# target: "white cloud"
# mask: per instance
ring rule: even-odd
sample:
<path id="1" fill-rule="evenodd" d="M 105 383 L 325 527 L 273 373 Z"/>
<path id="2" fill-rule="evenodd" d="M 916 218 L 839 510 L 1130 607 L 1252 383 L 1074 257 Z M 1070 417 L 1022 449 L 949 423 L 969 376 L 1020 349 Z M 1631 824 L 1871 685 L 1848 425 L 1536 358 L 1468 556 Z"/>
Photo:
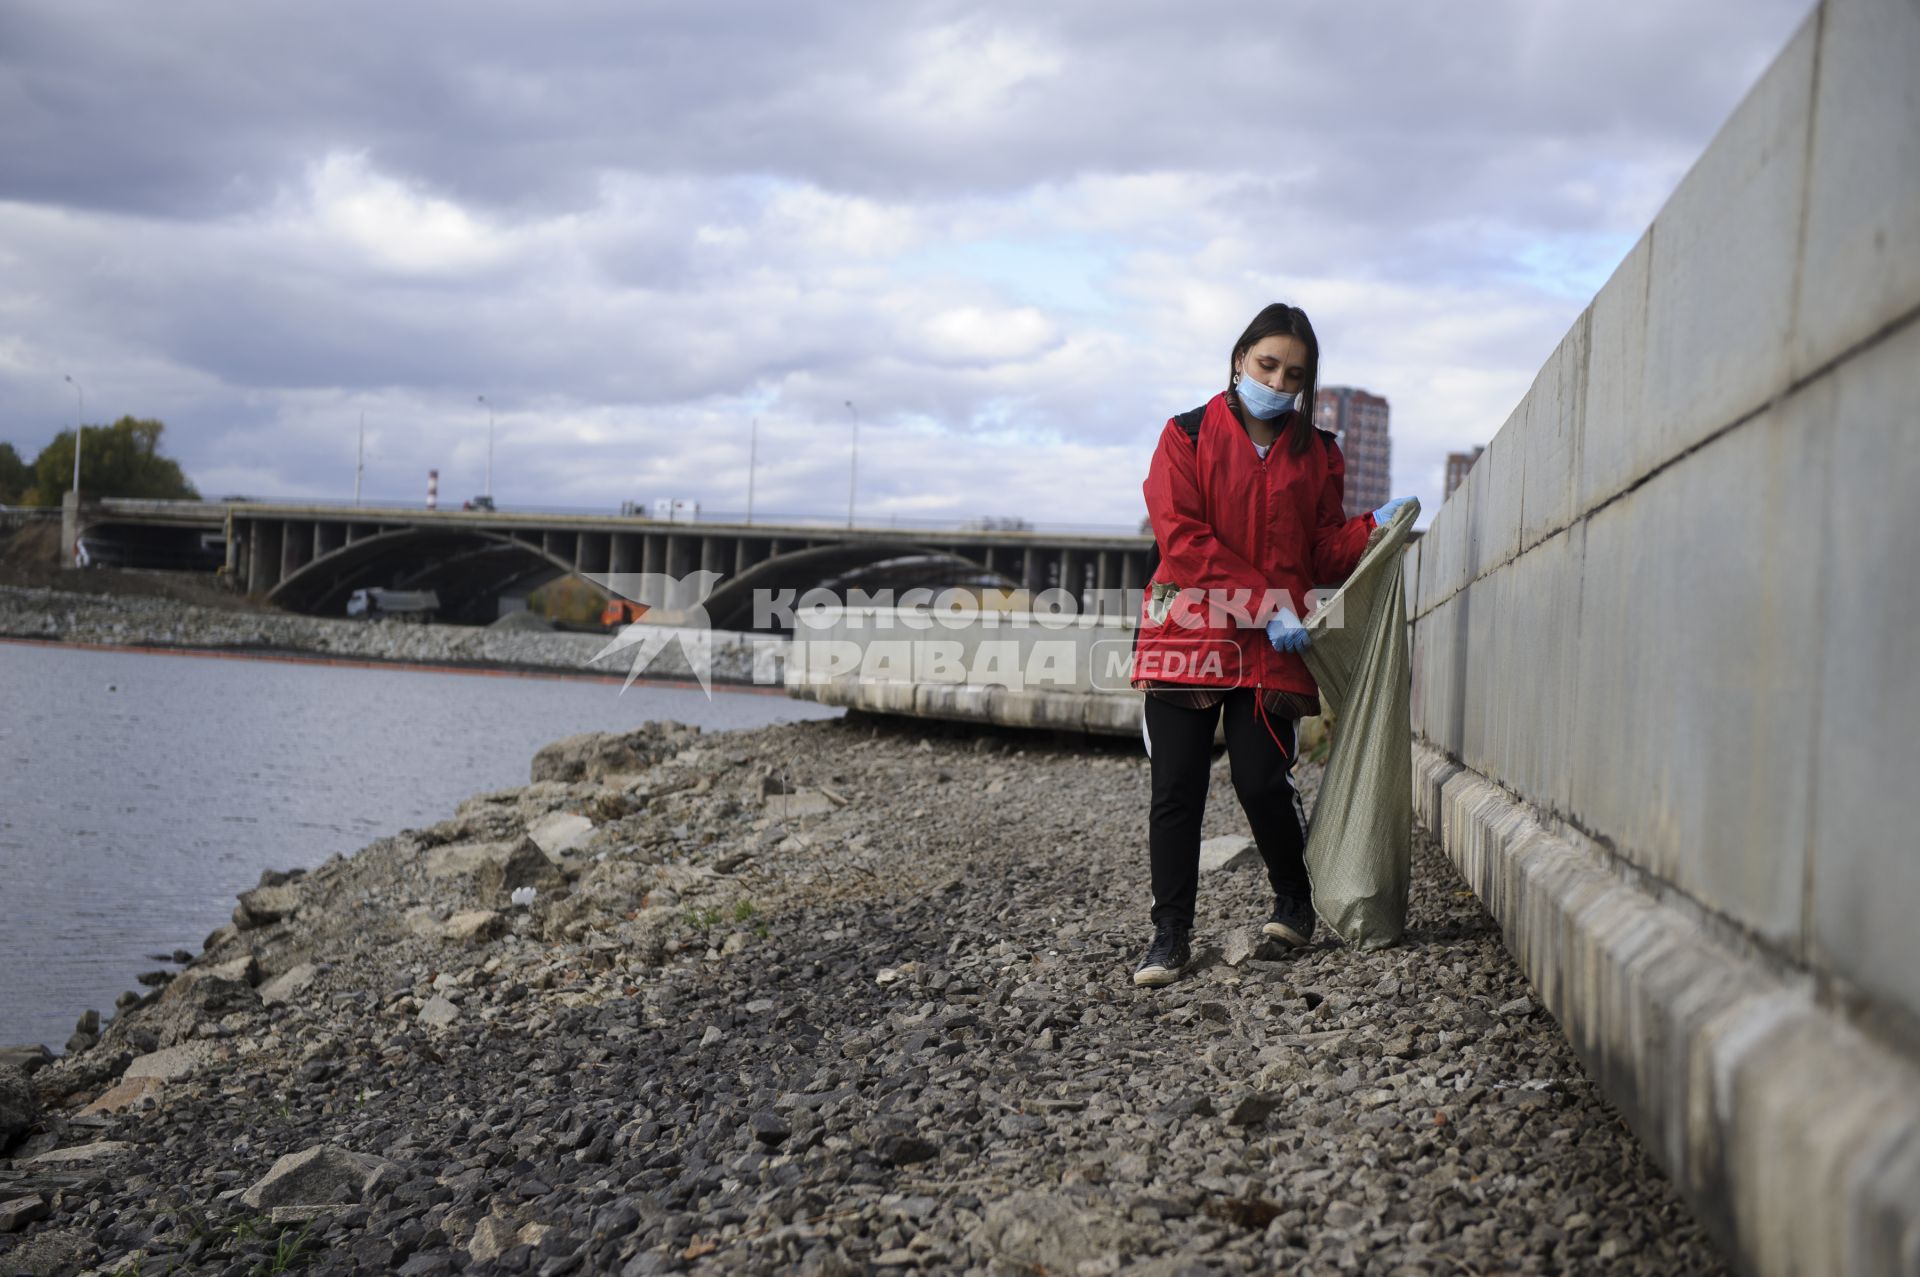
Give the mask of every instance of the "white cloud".
<path id="1" fill-rule="evenodd" d="M 951 132 L 997 126 L 1005 116 L 1008 100 L 1039 81 L 1056 77 L 1065 63 L 1060 52 L 1042 45 L 1030 34 L 994 27 L 977 18 L 938 27 L 910 38 L 906 55 L 893 63 L 899 76 L 879 102 L 881 116 L 934 140 Z"/>
<path id="2" fill-rule="evenodd" d="M 505 504 L 595 507 L 676 494 L 725 510 L 745 505 L 748 423 L 761 419 L 760 510 L 828 514 L 844 504 L 850 399 L 861 411 L 860 509 L 881 517 L 1022 515 L 1045 522 L 1134 527 L 1146 458 L 1163 420 L 1220 388 L 1232 339 L 1259 305 L 1282 297 L 1307 306 L 1324 341 L 1323 381 L 1366 385 L 1393 401 L 1397 487 L 1437 502 L 1443 453 L 1491 437 L 1584 303 L 1799 17 L 1799 2 L 1407 10 L 1391 28 L 1360 11 L 1281 7 L 1285 77 L 1236 74 L 1222 58 L 1243 11 L 1218 3 L 955 16 L 933 1 L 744 12 L 587 6 L 564 23 L 491 4 L 381 12 L 378 47 L 358 37 L 372 11 L 243 10 L 190 0 L 161 20 L 103 24 L 85 0 L 28 0 L 0 62 L 35 108 L 0 117 L 0 435 L 30 453 L 72 415 L 66 371 L 86 381 L 90 416 L 135 412 L 169 421 L 169 446 L 207 491 L 346 497 L 359 412 L 369 419 L 368 492 L 417 501 L 431 466 L 454 501 L 485 481 L 484 392 L 499 408 L 494 490 Z M 1282 46 L 1235 44 L 1256 63 Z"/>
<path id="3" fill-rule="evenodd" d="M 1031 360 L 1059 340 L 1055 326 L 1038 308 L 1028 307 L 995 310 L 976 306 L 964 306 L 943 310 L 928 317 L 923 326 L 923 357 L 934 363 L 949 365 L 990 365 Z"/>
<path id="4" fill-rule="evenodd" d="M 492 232 L 474 216 L 447 199 L 427 195 L 394 178 L 371 170 L 364 154 L 330 154 L 313 166 L 308 177 L 308 208 L 302 211 L 337 252 L 355 256 L 396 273 L 452 276 L 497 264 L 510 249 L 504 237 Z"/>

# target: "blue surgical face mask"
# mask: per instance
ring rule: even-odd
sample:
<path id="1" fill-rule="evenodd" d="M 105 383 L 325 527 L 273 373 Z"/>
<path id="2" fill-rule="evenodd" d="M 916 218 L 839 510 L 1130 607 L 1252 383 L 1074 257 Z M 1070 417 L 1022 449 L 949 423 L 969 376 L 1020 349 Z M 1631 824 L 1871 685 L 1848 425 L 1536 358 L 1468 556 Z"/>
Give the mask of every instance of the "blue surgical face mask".
<path id="1" fill-rule="evenodd" d="M 1276 392 L 1252 378 L 1241 375 L 1235 383 L 1235 389 L 1245 410 L 1260 420 L 1270 420 L 1281 416 L 1294 408 L 1297 398 L 1296 394 L 1288 392 Z"/>

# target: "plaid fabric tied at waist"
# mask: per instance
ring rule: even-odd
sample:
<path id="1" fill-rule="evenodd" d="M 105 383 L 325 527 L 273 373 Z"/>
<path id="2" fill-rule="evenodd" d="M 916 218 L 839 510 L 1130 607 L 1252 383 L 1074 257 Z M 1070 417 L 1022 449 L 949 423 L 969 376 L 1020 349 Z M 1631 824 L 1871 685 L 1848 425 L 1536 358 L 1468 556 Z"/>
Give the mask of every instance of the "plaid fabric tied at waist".
<path id="1" fill-rule="evenodd" d="M 1186 685 L 1140 681 L 1135 683 L 1135 687 L 1168 702 L 1187 708 L 1200 709 L 1209 708 L 1222 702 L 1230 689 L 1197 687 Z M 1262 693 L 1263 706 L 1269 715 L 1294 720 L 1318 715 L 1321 707 L 1317 696 L 1276 689 L 1264 689 Z"/>

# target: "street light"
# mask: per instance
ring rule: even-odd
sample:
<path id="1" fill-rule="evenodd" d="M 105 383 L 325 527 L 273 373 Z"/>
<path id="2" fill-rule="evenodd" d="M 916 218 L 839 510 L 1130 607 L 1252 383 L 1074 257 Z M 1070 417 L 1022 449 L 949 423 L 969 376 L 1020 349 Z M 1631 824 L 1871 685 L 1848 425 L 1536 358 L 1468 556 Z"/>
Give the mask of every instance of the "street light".
<path id="1" fill-rule="evenodd" d="M 488 448 L 486 474 L 485 494 L 490 500 L 492 495 L 491 486 L 491 476 L 493 463 L 494 443 L 494 409 L 492 404 L 488 402 L 485 395 L 477 395 L 477 401 L 487 406 L 489 418 Z"/>
<path id="2" fill-rule="evenodd" d="M 70 375 L 64 375 L 64 379 L 75 388 L 77 397 L 75 453 L 73 477 L 73 490 L 77 501 L 80 488 L 81 439 L 83 434 L 84 396 L 81 385 Z"/>
<path id="3" fill-rule="evenodd" d="M 745 522 L 750 525 L 752 520 L 754 496 L 754 476 L 757 458 L 757 416 L 752 419 L 750 438 L 749 476 Z"/>
<path id="4" fill-rule="evenodd" d="M 848 527 L 852 528 L 854 524 L 855 496 L 857 476 L 858 433 L 860 421 L 858 412 L 852 400 L 846 400 L 845 405 L 852 419 L 852 444 L 850 460 Z"/>

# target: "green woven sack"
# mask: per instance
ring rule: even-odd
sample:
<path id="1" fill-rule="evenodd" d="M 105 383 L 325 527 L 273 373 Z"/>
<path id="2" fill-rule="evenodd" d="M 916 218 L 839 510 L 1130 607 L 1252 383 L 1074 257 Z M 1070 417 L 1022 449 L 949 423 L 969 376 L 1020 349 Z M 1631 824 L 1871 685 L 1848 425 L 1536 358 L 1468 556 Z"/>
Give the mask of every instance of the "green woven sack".
<path id="1" fill-rule="evenodd" d="M 1331 752 L 1310 824 L 1305 852 L 1316 912 L 1349 945 L 1371 950 L 1395 944 L 1405 927 L 1410 876 L 1412 826 L 1410 685 L 1402 554 L 1420 506 L 1411 500 L 1375 535 L 1349 580 L 1305 621 L 1312 642 L 1302 655 L 1317 684 L 1332 738 Z"/>

